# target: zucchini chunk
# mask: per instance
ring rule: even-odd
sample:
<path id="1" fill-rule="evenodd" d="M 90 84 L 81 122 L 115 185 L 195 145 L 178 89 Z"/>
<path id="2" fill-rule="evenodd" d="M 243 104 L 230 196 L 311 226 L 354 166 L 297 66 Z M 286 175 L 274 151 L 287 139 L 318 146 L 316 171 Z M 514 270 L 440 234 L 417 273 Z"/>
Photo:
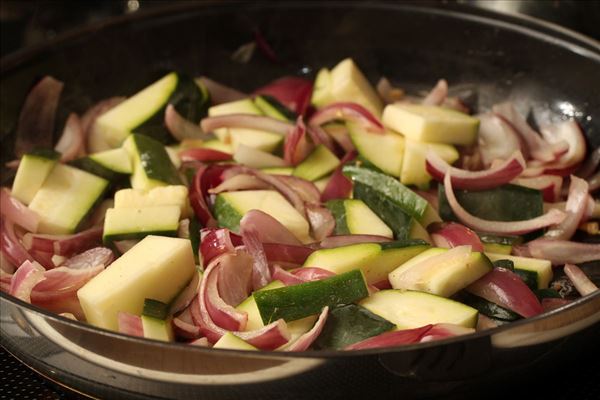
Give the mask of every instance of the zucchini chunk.
<path id="1" fill-rule="evenodd" d="M 182 183 L 177 170 L 173 164 L 164 146 L 159 142 L 147 136 L 136 134 L 132 134 L 125 140 L 124 147 L 128 152 L 132 160 L 133 169 L 133 173 L 131 177 L 131 184 L 132 188 L 137 189 L 148 190 L 158 186 L 175 185 L 181 185 Z"/>
<path id="2" fill-rule="evenodd" d="M 383 133 L 377 133 L 369 132 L 357 123 L 347 122 L 346 124 L 350 137 L 360 156 L 388 175 L 400 177 L 402 169 L 404 155 L 405 141 L 402 136 L 389 130 Z"/>
<path id="3" fill-rule="evenodd" d="M 81 170 L 62 164 L 56 164 L 29 204 L 29 208 L 38 213 L 40 218 L 39 233 L 58 234 L 67 234 L 75 232 L 92 209 L 102 198 L 109 184 L 107 180 Z"/>
<path id="4" fill-rule="evenodd" d="M 340 274 L 359 268 L 363 273 L 368 284 L 376 283 L 387 279 L 389 273 L 400 265 L 429 248 L 428 244 L 421 240 L 406 240 L 402 241 L 379 243 L 361 243 L 327 249 L 320 249 L 312 253 L 304 263 L 303 267 L 318 267 L 335 273 Z"/>
<path id="5" fill-rule="evenodd" d="M 246 312 L 248 317 L 246 327 L 247 331 L 259 329 L 265 326 L 260 315 L 254 296 L 252 294 L 236 307 L 236 310 Z M 309 331 L 312 327 L 317 319 L 316 315 L 310 316 L 293 321 L 288 321 L 287 326 L 291 337 L 291 341 Z M 285 285 L 280 281 L 276 280 L 258 290 L 261 291 L 275 289 L 285 287 Z"/>
<path id="6" fill-rule="evenodd" d="M 490 253 L 510 255 L 512 251 L 513 246 L 522 243 L 522 238 L 519 236 L 499 236 L 488 234 L 478 234 L 483 245 L 485 253 Z"/>
<path id="7" fill-rule="evenodd" d="M 298 239 L 304 243 L 308 243 L 312 241 L 309 235 L 309 225 L 305 218 L 278 192 L 271 190 L 248 190 L 244 191 L 225 192 L 218 194 L 215 201 L 214 209 L 214 213 L 220 227 L 227 228 L 235 232 L 239 232 L 239 223 L 242 217 L 250 210 L 255 209 L 262 211 L 270 215 L 276 219 L 294 234 Z"/>
<path id="8" fill-rule="evenodd" d="M 385 125 L 394 130 L 401 133 L 408 139 L 424 142 L 430 142 L 463 145 L 468 146 L 476 141 L 479 127 L 479 119 L 470 116 L 457 111 L 437 106 L 431 106 L 416 104 L 401 104 L 397 103 L 386 106 L 383 113 L 383 121 Z"/>
<path id="9" fill-rule="evenodd" d="M 315 347 L 322 349 L 342 349 L 350 345 L 391 330 L 396 327 L 394 324 L 362 307 L 355 304 L 349 304 L 332 308 L 329 314 L 323 330 L 315 342 Z"/>
<path id="10" fill-rule="evenodd" d="M 297 117 L 295 113 L 285 106 L 272 96 L 262 94 L 264 95 L 259 95 L 254 98 L 254 103 L 259 110 L 265 115 L 273 118 L 288 122 L 295 122 Z"/>
<path id="11" fill-rule="evenodd" d="M 166 341 L 174 341 L 174 334 L 171 321 L 173 320 L 168 314 L 169 306 L 162 302 L 152 299 L 144 299 L 143 311 L 141 317 L 144 337 L 150 339 Z"/>
<path id="12" fill-rule="evenodd" d="M 533 219 L 543 214 L 543 197 L 541 191 L 516 185 L 507 184 L 496 188 L 478 191 L 459 190 L 455 190 L 455 194 L 460 205 L 471 214 L 484 219 L 498 221 L 513 221 Z M 458 221 L 446 199 L 444 187 L 441 183 L 438 187 L 439 211 L 441 218 L 445 221 Z"/>
<path id="13" fill-rule="evenodd" d="M 88 156 L 74 160 L 70 164 L 74 166 L 115 183 L 116 182 L 122 180 L 130 175 L 133 171 L 131 163 L 131 159 L 127 151 L 123 147 L 91 154 Z"/>
<path id="14" fill-rule="evenodd" d="M 293 175 L 309 181 L 315 181 L 331 173 L 339 164 L 339 159 L 325 146 L 321 144 L 316 147 L 311 154 L 294 169 Z"/>
<path id="15" fill-rule="evenodd" d="M 214 345 L 213 348 L 218 349 L 226 349 L 245 350 L 249 350 L 258 351 L 258 349 L 245 341 L 234 334 L 230 332 L 226 332 Z"/>
<path id="16" fill-rule="evenodd" d="M 368 292 L 364 277 L 360 270 L 354 270 L 338 275 L 324 279 L 276 289 L 258 291 L 253 294 L 262 320 L 265 325 L 282 318 L 286 321 L 293 321 L 320 313 L 323 307 L 327 306 L 331 307 L 356 301 L 368 296 Z"/>
<path id="17" fill-rule="evenodd" d="M 115 192 L 114 201 L 114 208 L 138 208 L 160 206 L 178 206 L 181 211 L 181 218 L 189 218 L 193 213 L 189 204 L 188 189 L 185 185 L 170 185 L 166 186 L 156 187 L 147 191 L 136 189 L 122 189 Z"/>
<path id="18" fill-rule="evenodd" d="M 29 205 L 38 191 L 42 186 L 44 182 L 56 164 L 61 154 L 53 150 L 44 150 L 31 151 L 21 158 L 13 184 L 11 192 L 11 195 L 24 204 Z"/>
<path id="19" fill-rule="evenodd" d="M 189 240 L 185 239 L 154 236 L 147 236 L 103 271 L 78 290 L 77 294 L 84 313 L 88 322 L 94 326 L 117 331 L 117 314 L 121 311 L 138 315 L 142 313 L 145 299 L 150 298 L 168 304 L 189 282 L 196 270 L 192 248 Z"/>
<path id="20" fill-rule="evenodd" d="M 532 281 L 536 283 L 532 290 L 548 288 L 553 276 L 553 271 L 551 263 L 549 260 L 522 257 L 490 253 L 486 252 L 486 254 L 492 262 L 503 259 L 512 261 L 514 265 L 514 272 L 521 276 L 526 283 Z"/>
<path id="21" fill-rule="evenodd" d="M 172 104 L 183 117 L 196 123 L 205 115 L 210 99 L 206 92 L 201 91 L 192 79 L 184 75 L 172 72 L 131 97 L 99 117 L 95 124 L 94 129 L 111 148 L 119 147 L 131 132 L 135 132 L 149 136 L 162 143 L 173 142 L 173 138 L 164 125 L 164 113 L 168 104 Z"/>
<path id="22" fill-rule="evenodd" d="M 112 208 L 107 210 L 104 223 L 103 238 L 103 242 L 107 245 L 115 241 L 135 239 L 141 239 L 149 235 L 170 236 L 176 236 L 180 217 L 180 208 L 177 206 L 152 206 L 154 207 L 130 208 Z"/>
<path id="23" fill-rule="evenodd" d="M 503 321 L 514 321 L 522 318 L 520 315 L 512 311 L 466 291 L 461 293 L 460 297 L 460 301 L 478 310 L 482 314 L 490 318 Z"/>
<path id="24" fill-rule="evenodd" d="M 396 330 L 409 329 L 420 327 L 429 324 L 447 323 L 459 325 L 473 329 L 477 325 L 478 310 L 474 308 L 456 301 L 425 292 L 396 290 L 380 290 L 358 303 L 373 313 L 378 315 L 396 325 Z"/>
<path id="25" fill-rule="evenodd" d="M 389 227 L 361 200 L 355 199 L 347 199 L 345 200 L 332 200 L 327 202 L 326 206 L 332 213 L 336 221 L 335 232 L 336 235 L 360 234 L 367 234 L 383 236 L 393 238 L 393 233 Z"/>
<path id="26" fill-rule="evenodd" d="M 404 162 L 402 166 L 400 179 L 403 184 L 408 185 L 414 185 L 423 188 L 427 188 L 432 178 L 426 170 L 426 154 L 429 149 L 438 154 L 441 158 L 450 164 L 454 163 L 459 157 L 459 153 L 454 146 L 448 144 L 436 143 L 427 143 L 415 141 L 407 138 L 405 141 L 404 156 Z"/>
<path id="27" fill-rule="evenodd" d="M 445 297 L 449 297 L 478 279 L 493 269 L 493 264 L 483 253 L 472 252 L 464 257 L 451 258 L 435 264 L 424 265 L 420 263 L 430 258 L 444 255 L 449 249 L 433 248 L 423 252 L 397 268 L 389 274 L 389 279 L 394 289 L 404 289 L 421 291 Z"/>

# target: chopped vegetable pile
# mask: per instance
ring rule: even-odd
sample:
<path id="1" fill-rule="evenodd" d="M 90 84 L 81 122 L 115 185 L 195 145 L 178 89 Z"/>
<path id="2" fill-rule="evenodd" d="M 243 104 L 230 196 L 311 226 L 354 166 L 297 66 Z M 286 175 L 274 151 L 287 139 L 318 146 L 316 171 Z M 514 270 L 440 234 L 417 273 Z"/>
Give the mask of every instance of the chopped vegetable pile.
<path id="1" fill-rule="evenodd" d="M 101 328 L 152 339 L 218 348 L 294 351 L 311 349 L 352 350 L 398 346 L 469 334 L 550 311 L 599 290 L 585 274 L 586 263 L 600 260 L 599 220 L 600 149 L 587 150 L 585 137 L 576 121 L 568 120 L 534 129 L 512 102 L 504 102 L 478 114 L 459 97 L 450 97 L 444 79 L 422 97 L 407 95 L 383 77 L 375 89 L 350 58 L 331 69 L 321 69 L 314 82 L 301 77 L 283 77 L 247 95 L 204 77 L 193 79 L 174 71 L 129 97 L 104 99 L 81 115 L 70 113 L 57 146 L 40 145 L 36 132 L 50 138 L 63 83 L 45 76 L 28 94 L 19 119 L 15 152 L 21 157 L 8 165 L 17 170 L 12 187 L 1 188 L 1 290 L 21 300 Z"/>

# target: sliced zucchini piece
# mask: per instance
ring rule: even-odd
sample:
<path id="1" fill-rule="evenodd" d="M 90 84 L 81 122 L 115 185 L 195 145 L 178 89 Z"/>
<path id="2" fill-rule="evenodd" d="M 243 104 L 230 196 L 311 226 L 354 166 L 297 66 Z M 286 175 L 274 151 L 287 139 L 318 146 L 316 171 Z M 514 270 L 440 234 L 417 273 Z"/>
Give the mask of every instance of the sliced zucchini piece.
<path id="1" fill-rule="evenodd" d="M 454 190 L 457 199 L 461 206 L 471 214 L 483 219 L 499 221 L 513 221 L 533 219 L 543 214 L 543 198 L 542 193 L 538 190 L 523 187 L 517 185 L 507 184 L 496 188 L 478 191 Z M 438 186 L 439 211 L 441 218 L 445 221 L 458 221 L 451 208 L 448 203 L 443 185 Z"/>
<path id="2" fill-rule="evenodd" d="M 361 105 L 371 112 L 376 117 L 381 116 L 383 105 L 381 100 L 373 87 L 352 59 L 347 58 L 338 63 L 330 72 L 330 88 L 331 92 L 330 97 L 331 102 L 353 102 Z"/>
<path id="3" fill-rule="evenodd" d="M 132 172 L 131 159 L 127 151 L 123 148 L 117 148 L 101 152 L 94 153 L 82 158 L 77 159 L 72 161 L 71 164 L 81 169 L 106 179 L 112 182 L 121 180 L 129 176 Z"/>
<path id="4" fill-rule="evenodd" d="M 454 163 L 459 158 L 459 154 L 455 147 L 451 145 L 438 143 L 427 143 L 415 141 L 407 138 L 405 142 L 404 155 L 404 161 L 402 167 L 400 179 L 403 184 L 408 185 L 414 185 L 423 188 L 427 188 L 432 178 L 426 170 L 426 155 L 427 151 L 432 150 L 436 153 L 443 159 L 450 164 Z"/>
<path id="5" fill-rule="evenodd" d="M 391 330 L 396 326 L 394 324 L 362 307 L 355 304 L 348 304 L 332 308 L 322 331 L 315 342 L 315 347 L 321 349 L 342 349 L 352 344 Z"/>
<path id="6" fill-rule="evenodd" d="M 196 123 L 205 115 L 210 101 L 199 89 L 192 79 L 184 75 L 173 72 L 165 76 L 102 115 L 96 121 L 94 129 L 110 147 L 114 148 L 120 146 L 130 133 L 134 132 L 143 134 L 152 137 L 162 143 L 172 142 L 173 138 L 164 125 L 164 113 L 167 105 L 171 103 L 183 117 Z"/>
<path id="7" fill-rule="evenodd" d="M 479 127 L 479 119 L 470 116 L 460 112 L 437 106 L 397 103 L 386 106 L 383 113 L 383 121 L 386 126 L 403 134 L 406 138 L 417 141 L 464 145 L 470 145 L 476 141 Z"/>
<path id="8" fill-rule="evenodd" d="M 269 174 L 278 175 L 292 175 L 295 168 L 291 167 L 271 167 L 269 168 L 263 168 L 262 171 Z"/>
<path id="9" fill-rule="evenodd" d="M 275 218 L 294 234 L 298 239 L 304 243 L 308 243 L 312 241 L 309 234 L 309 225 L 305 218 L 278 192 L 270 190 L 249 190 L 245 191 L 226 192 L 218 194 L 215 201 L 214 212 L 216 218 L 220 226 L 227 228 L 235 232 L 239 232 L 239 223 L 242 217 L 250 210 L 255 209 L 265 212 Z"/>
<path id="10" fill-rule="evenodd" d="M 172 318 L 160 319 L 145 315 L 142 315 L 141 318 L 143 329 L 143 333 L 145 338 L 169 342 L 174 341 L 174 334 L 172 324 Z"/>
<path id="11" fill-rule="evenodd" d="M 447 323 L 459 325 L 473 329 L 477 325 L 478 310 L 474 308 L 450 299 L 424 292 L 396 290 L 380 290 L 358 303 L 373 313 L 378 315 L 396 325 L 396 330 L 417 328 L 428 324 Z"/>
<path id="12" fill-rule="evenodd" d="M 512 261 L 514 265 L 514 271 L 522 277 L 527 284 L 528 280 L 529 279 L 534 281 L 536 286 L 532 289 L 547 289 L 553 277 L 553 272 L 551 262 L 548 260 L 520 257 L 502 254 L 486 253 L 486 254 L 492 262 L 503 259 Z"/>
<path id="13" fill-rule="evenodd" d="M 320 107 L 331 103 L 336 101 L 332 98 L 331 85 L 331 74 L 330 70 L 326 68 L 321 68 L 317 74 L 315 79 L 313 91 L 311 99 L 311 104 L 315 105 L 316 107 Z"/>
<path id="14" fill-rule="evenodd" d="M 347 272 L 357 268 L 361 269 L 366 279 L 369 284 L 376 283 L 387 279 L 389 273 L 397 267 L 428 248 L 428 244 L 420 240 L 403 241 L 380 243 L 362 243 L 327 249 L 320 249 L 312 253 L 304 263 L 303 267 L 318 267 L 339 274 Z"/>
<path id="15" fill-rule="evenodd" d="M 360 124 L 347 122 L 346 125 L 351 139 L 359 154 L 366 160 L 388 175 L 400 177 L 403 163 L 405 141 L 402 136 L 391 131 L 387 131 L 383 133 L 376 133 L 370 132 L 363 128 Z"/>
<path id="16" fill-rule="evenodd" d="M 108 186 L 109 181 L 86 172 L 63 164 L 56 164 L 29 204 L 29 208 L 37 213 L 40 218 L 38 233 L 59 234 L 66 234 L 75 232 L 88 214 L 101 199 Z"/>
<path id="17" fill-rule="evenodd" d="M 343 304 L 348 304 L 368 296 L 368 290 L 362 272 L 358 269 L 343 274 L 324 279 L 276 289 L 254 292 L 254 297 L 263 323 L 267 324 L 282 318 L 287 321 L 293 321 L 320 313 L 324 306 L 332 307 Z"/>
<path id="18" fill-rule="evenodd" d="M 168 317 L 169 309 L 169 305 L 163 302 L 153 299 L 146 298 L 144 301 L 142 315 L 162 320 L 166 319 Z"/>
<path id="19" fill-rule="evenodd" d="M 444 257 L 449 249 L 434 248 L 425 251 L 397 268 L 388 275 L 393 289 L 417 290 L 445 297 L 449 297 L 478 279 L 493 269 L 493 264 L 483 253 L 475 252 L 460 256 L 441 259 L 439 263 L 421 264 L 421 262 L 436 256 Z"/>
<path id="20" fill-rule="evenodd" d="M 230 332 L 226 332 L 214 345 L 213 348 L 218 349 L 224 349 L 247 350 L 258 351 L 258 349 L 245 341 L 234 334 Z"/>
<path id="21" fill-rule="evenodd" d="M 136 134 L 132 134 L 125 140 L 124 147 L 128 152 L 132 160 L 133 172 L 131 179 L 131 186 L 136 189 L 148 190 L 158 186 L 174 185 L 178 185 L 182 184 L 176 168 L 173 164 L 164 146 L 159 142 L 147 136 Z"/>
<path id="22" fill-rule="evenodd" d="M 511 255 L 513 246 L 522 243 L 522 238 L 518 236 L 499 236 L 487 234 L 478 234 L 484 247 L 484 251 L 488 253 L 502 254 Z"/>
<path id="23" fill-rule="evenodd" d="M 383 236 L 393 238 L 393 233 L 389 227 L 361 200 L 355 199 L 347 199 L 345 200 L 332 200 L 327 202 L 326 206 L 332 213 L 336 221 L 335 235 L 361 234 L 367 234 Z"/>
<path id="24" fill-rule="evenodd" d="M 315 148 L 311 154 L 294 169 L 293 175 L 310 181 L 314 181 L 331 173 L 339 165 L 340 161 L 325 145 L 321 144 Z"/>
<path id="25" fill-rule="evenodd" d="M 145 299 L 150 298 L 169 304 L 188 283 L 196 271 L 195 263 L 190 241 L 186 239 L 152 236 L 147 236 L 115 261 L 109 267 L 94 277 L 76 292 L 88 323 L 100 327 L 116 331 L 118 327 L 117 320 L 117 312 L 122 311 L 138 315 L 142 313 Z"/>
<path id="26" fill-rule="evenodd" d="M 460 294 L 460 301 L 478 310 L 482 314 L 490 318 L 505 321 L 514 321 L 522 318 L 520 315 L 512 311 L 466 291 Z"/>
<path id="27" fill-rule="evenodd" d="M 153 206 L 155 207 L 131 208 L 112 208 L 107 210 L 105 217 L 103 235 L 103 243 L 108 244 L 114 241 L 136 239 L 140 239 L 149 235 L 169 236 L 176 237 L 180 216 L 180 208 L 177 206 Z"/>
<path id="28" fill-rule="evenodd" d="M 163 206 L 178 206 L 181 211 L 181 218 L 187 218 L 194 214 L 189 203 L 188 192 L 188 188 L 183 185 L 170 185 L 166 186 L 156 187 L 148 191 L 137 189 L 122 189 L 115 192 L 114 201 L 114 208 L 137 208 Z"/>
<path id="29" fill-rule="evenodd" d="M 253 295 L 251 295 L 235 308 L 239 311 L 243 311 L 247 313 L 248 318 L 246 326 L 246 330 L 255 330 L 264 327 L 264 324 L 261 317 Z M 314 315 L 293 321 L 287 322 L 288 331 L 290 332 L 291 340 L 293 340 L 310 330 L 314 324 L 318 316 Z M 272 281 L 272 282 L 260 289 L 260 291 L 275 289 L 286 286 L 280 281 Z"/>
<path id="30" fill-rule="evenodd" d="M 56 164 L 61 154 L 53 150 L 48 150 L 44 149 L 31 152 L 26 154 L 21 158 L 13 184 L 11 192 L 11 195 L 26 205 L 29 205 L 38 191 L 42 186 L 44 182 Z"/>
<path id="31" fill-rule="evenodd" d="M 277 119 L 284 121 L 295 121 L 297 117 L 295 113 L 285 106 L 272 96 L 262 94 L 264 95 L 259 95 L 254 98 L 254 103 L 260 110 L 264 115 Z"/>

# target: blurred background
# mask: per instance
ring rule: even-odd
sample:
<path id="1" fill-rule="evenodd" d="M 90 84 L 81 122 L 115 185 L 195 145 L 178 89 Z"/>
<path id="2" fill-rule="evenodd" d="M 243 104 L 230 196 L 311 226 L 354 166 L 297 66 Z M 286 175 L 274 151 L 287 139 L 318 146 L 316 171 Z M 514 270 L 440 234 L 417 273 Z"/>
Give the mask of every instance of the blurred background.
<path id="1" fill-rule="evenodd" d="M 193 1 L 143 0 L 0 0 L 0 31 L 1 57 L 22 48 L 36 45 L 65 31 L 84 26 L 115 16 L 168 6 L 176 2 L 183 3 Z M 596 39 L 600 41 L 600 0 L 438 0 L 444 3 L 453 2 L 466 4 L 470 6 L 497 10 L 503 12 L 526 14 L 562 25 Z"/>

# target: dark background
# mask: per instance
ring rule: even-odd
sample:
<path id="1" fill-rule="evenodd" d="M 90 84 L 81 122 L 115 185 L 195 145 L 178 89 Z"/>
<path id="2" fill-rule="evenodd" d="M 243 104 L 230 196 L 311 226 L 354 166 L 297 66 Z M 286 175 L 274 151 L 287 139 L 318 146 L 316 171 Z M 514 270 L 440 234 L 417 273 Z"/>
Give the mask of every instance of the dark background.
<path id="1" fill-rule="evenodd" d="M 168 6 L 175 2 L 144 0 L 48 0 L 28 1 L 0 0 L 0 55 L 4 56 L 13 52 L 40 44 L 46 40 L 69 30 L 102 21 L 114 16 Z M 524 376 L 521 382 L 511 382 L 509 386 L 514 390 L 513 397 L 549 398 L 553 400 L 600 400 L 600 369 L 595 354 L 581 354 L 578 363 L 570 365 L 557 365 L 555 375 L 544 377 L 535 377 L 533 381 Z M 536 17 L 559 24 L 600 41 L 600 0 L 465 0 L 456 2 L 503 12 L 520 13 Z M 0 348 L 0 399 L 76 399 L 82 397 L 59 386 L 37 375 Z M 490 387 L 490 395 L 487 400 L 495 399 L 503 389 Z M 455 393 L 446 399 L 465 399 L 469 396 L 464 393 Z"/>

